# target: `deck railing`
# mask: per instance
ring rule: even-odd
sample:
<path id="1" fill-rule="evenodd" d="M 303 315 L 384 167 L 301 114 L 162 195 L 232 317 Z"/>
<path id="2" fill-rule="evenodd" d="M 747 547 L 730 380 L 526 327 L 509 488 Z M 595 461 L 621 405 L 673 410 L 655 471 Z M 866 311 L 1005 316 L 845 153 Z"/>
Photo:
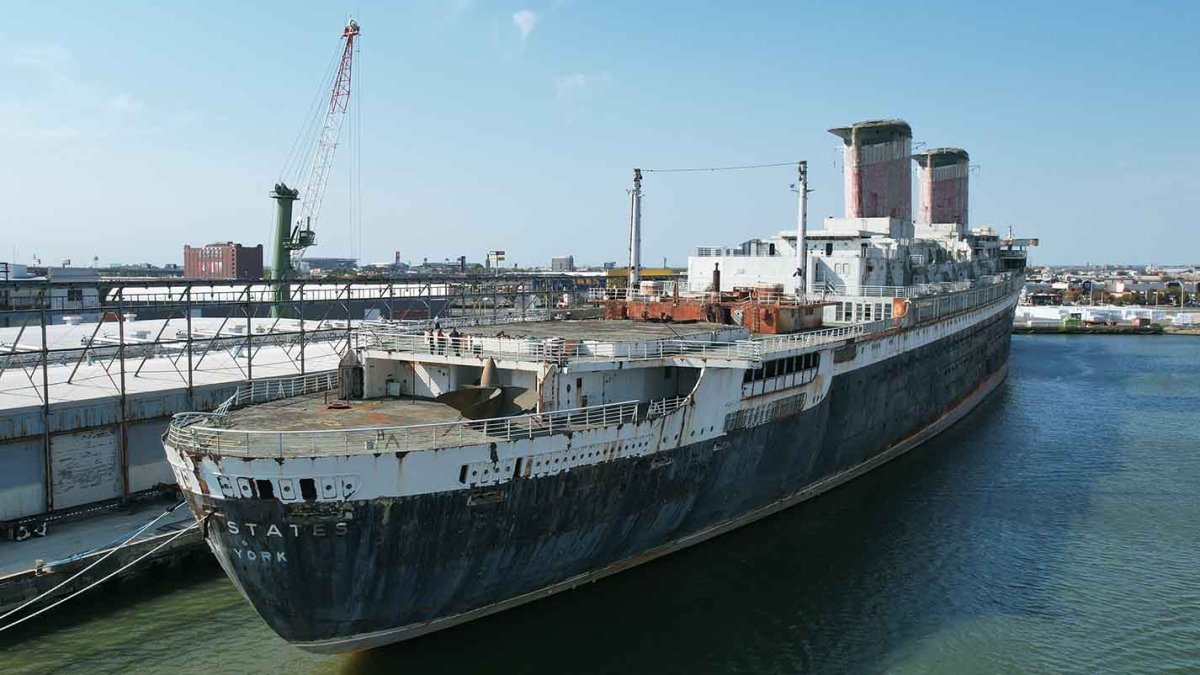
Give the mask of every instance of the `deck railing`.
<path id="1" fill-rule="evenodd" d="M 731 342 L 713 342 L 698 340 L 674 339 L 625 342 L 569 341 L 560 338 L 542 339 L 463 335 L 456 337 L 421 334 L 381 327 L 365 327 L 358 343 L 362 346 L 394 351 L 441 356 L 492 358 L 499 360 L 542 361 L 557 361 L 568 358 L 574 361 L 644 360 L 683 356 L 745 360 L 754 358 L 757 353 L 751 340 Z"/>
<path id="2" fill-rule="evenodd" d="M 882 320 L 873 322 L 838 327 L 803 333 L 789 334 L 759 338 L 753 342 L 760 350 L 760 357 L 778 352 L 810 347 L 837 342 L 889 329 L 897 326 L 893 320 Z"/>
<path id="3" fill-rule="evenodd" d="M 684 406 L 690 401 L 691 397 L 689 396 L 682 396 L 670 397 L 650 402 L 647 413 L 648 417 L 657 417 L 667 415 Z"/>
<path id="4" fill-rule="evenodd" d="M 284 378 L 257 380 L 239 387 L 235 395 L 222 406 L 227 404 L 232 408 L 250 404 L 334 390 L 338 387 L 338 371 L 326 371 Z"/>
<path id="5" fill-rule="evenodd" d="M 510 441 L 573 431 L 581 431 L 637 421 L 638 401 L 630 401 L 583 408 L 499 418 L 404 426 L 327 430 L 281 431 L 248 430 L 208 425 L 212 417 L 200 418 L 176 415 L 168 429 L 166 442 L 174 448 L 194 453 L 239 457 L 276 458 L 347 455 L 374 452 L 407 452 L 417 450 L 458 447 L 494 441 Z"/>
<path id="6" fill-rule="evenodd" d="M 1019 291 L 1025 285 L 1021 275 L 997 276 L 994 283 L 942 295 L 934 295 L 911 300 L 909 304 L 909 316 L 918 324 L 934 321 L 947 316 L 993 303 Z"/>

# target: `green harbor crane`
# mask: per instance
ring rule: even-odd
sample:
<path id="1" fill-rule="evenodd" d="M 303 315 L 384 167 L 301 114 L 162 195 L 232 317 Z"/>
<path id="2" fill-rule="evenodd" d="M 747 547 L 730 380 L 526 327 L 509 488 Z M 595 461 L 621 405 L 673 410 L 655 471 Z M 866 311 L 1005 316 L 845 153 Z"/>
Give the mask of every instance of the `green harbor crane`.
<path id="1" fill-rule="evenodd" d="M 284 282 L 295 277 L 296 265 L 305 250 L 316 243 L 315 227 L 328 183 L 329 175 L 343 122 L 349 107 L 350 100 L 354 45 L 360 31 L 358 23 L 351 19 L 344 28 L 340 38 L 343 42 L 340 59 L 314 149 L 308 162 L 307 182 L 303 189 L 292 188 L 282 182 L 276 184 L 270 196 L 277 203 L 271 279 L 276 282 L 272 316 L 286 317 L 291 296 L 290 285 Z M 293 205 L 294 201 L 300 201 L 299 217 L 293 222 Z"/>

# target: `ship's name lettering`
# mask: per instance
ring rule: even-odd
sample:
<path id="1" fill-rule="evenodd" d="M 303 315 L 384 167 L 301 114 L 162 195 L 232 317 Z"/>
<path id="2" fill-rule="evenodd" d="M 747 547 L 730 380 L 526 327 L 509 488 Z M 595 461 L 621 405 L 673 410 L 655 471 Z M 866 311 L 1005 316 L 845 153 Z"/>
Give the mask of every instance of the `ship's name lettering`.
<path id="1" fill-rule="evenodd" d="M 287 563 L 288 561 L 285 552 L 258 551 L 251 549 L 232 548 L 232 550 L 240 560 L 256 561 L 264 563 Z"/>
<path id="2" fill-rule="evenodd" d="M 280 525 L 272 523 L 266 524 L 246 521 L 242 522 L 226 521 L 228 534 L 235 535 L 247 534 L 253 536 L 277 537 L 282 538 L 288 537 L 297 538 L 304 534 L 315 537 L 338 536 L 345 536 L 348 532 L 348 524 L 344 522 L 303 524 L 286 524 Z"/>

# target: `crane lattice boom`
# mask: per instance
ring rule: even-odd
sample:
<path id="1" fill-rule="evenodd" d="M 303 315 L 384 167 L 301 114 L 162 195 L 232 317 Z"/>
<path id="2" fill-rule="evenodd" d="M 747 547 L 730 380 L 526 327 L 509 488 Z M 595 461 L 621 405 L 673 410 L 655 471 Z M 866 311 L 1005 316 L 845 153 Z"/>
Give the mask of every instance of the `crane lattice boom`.
<path id="1" fill-rule="evenodd" d="M 313 228 L 318 218 L 328 182 L 329 176 L 343 121 L 348 110 L 351 90 L 354 44 L 360 30 L 356 21 L 350 20 L 342 32 L 344 43 L 339 65 L 334 81 L 321 131 L 309 165 L 309 178 L 306 186 L 300 190 L 300 212 L 288 246 L 294 258 L 299 258 L 304 249 L 316 242 Z"/>

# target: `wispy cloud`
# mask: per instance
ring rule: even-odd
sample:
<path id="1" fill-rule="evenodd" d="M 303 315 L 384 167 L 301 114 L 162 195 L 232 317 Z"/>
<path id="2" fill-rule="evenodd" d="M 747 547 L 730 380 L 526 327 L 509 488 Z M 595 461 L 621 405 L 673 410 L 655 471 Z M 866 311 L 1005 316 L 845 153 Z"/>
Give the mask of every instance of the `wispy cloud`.
<path id="1" fill-rule="evenodd" d="M 536 13 L 527 9 L 523 9 L 514 13 L 512 17 L 513 24 L 517 30 L 523 44 L 536 27 L 538 21 L 538 17 Z"/>
<path id="2" fill-rule="evenodd" d="M 0 138 L 40 141 L 68 141 L 105 134 L 115 129 L 121 133 L 144 133 L 152 130 L 144 113 L 149 107 L 129 92 L 116 90 L 104 84 L 80 79 L 76 71 L 78 62 L 72 51 L 64 46 L 51 43 L 35 45 L 15 45 L 5 54 L 0 51 L 0 76 L 8 75 L 26 84 L 0 93 Z M 112 123 L 118 121 L 125 123 L 116 129 Z"/>
<path id="3" fill-rule="evenodd" d="M 16 66 L 36 70 L 46 74 L 60 75 L 64 68 L 73 61 L 73 55 L 69 49 L 61 45 L 53 44 L 18 46 L 12 51 L 9 61 Z"/>
<path id="4" fill-rule="evenodd" d="M 123 92 L 110 97 L 105 103 L 104 107 L 109 111 L 118 114 L 136 113 L 145 109 L 145 104 L 129 95 Z"/>
<path id="5" fill-rule="evenodd" d="M 554 83 L 557 99 L 575 99 L 588 95 L 598 85 L 610 82 L 611 78 L 607 73 L 593 74 L 576 72 L 554 77 Z"/>
<path id="6" fill-rule="evenodd" d="M 0 138 L 12 141 L 23 141 L 46 142 L 76 140 L 83 134 L 79 128 L 67 124 L 47 123 L 28 106 L 12 103 L 0 102 Z"/>

